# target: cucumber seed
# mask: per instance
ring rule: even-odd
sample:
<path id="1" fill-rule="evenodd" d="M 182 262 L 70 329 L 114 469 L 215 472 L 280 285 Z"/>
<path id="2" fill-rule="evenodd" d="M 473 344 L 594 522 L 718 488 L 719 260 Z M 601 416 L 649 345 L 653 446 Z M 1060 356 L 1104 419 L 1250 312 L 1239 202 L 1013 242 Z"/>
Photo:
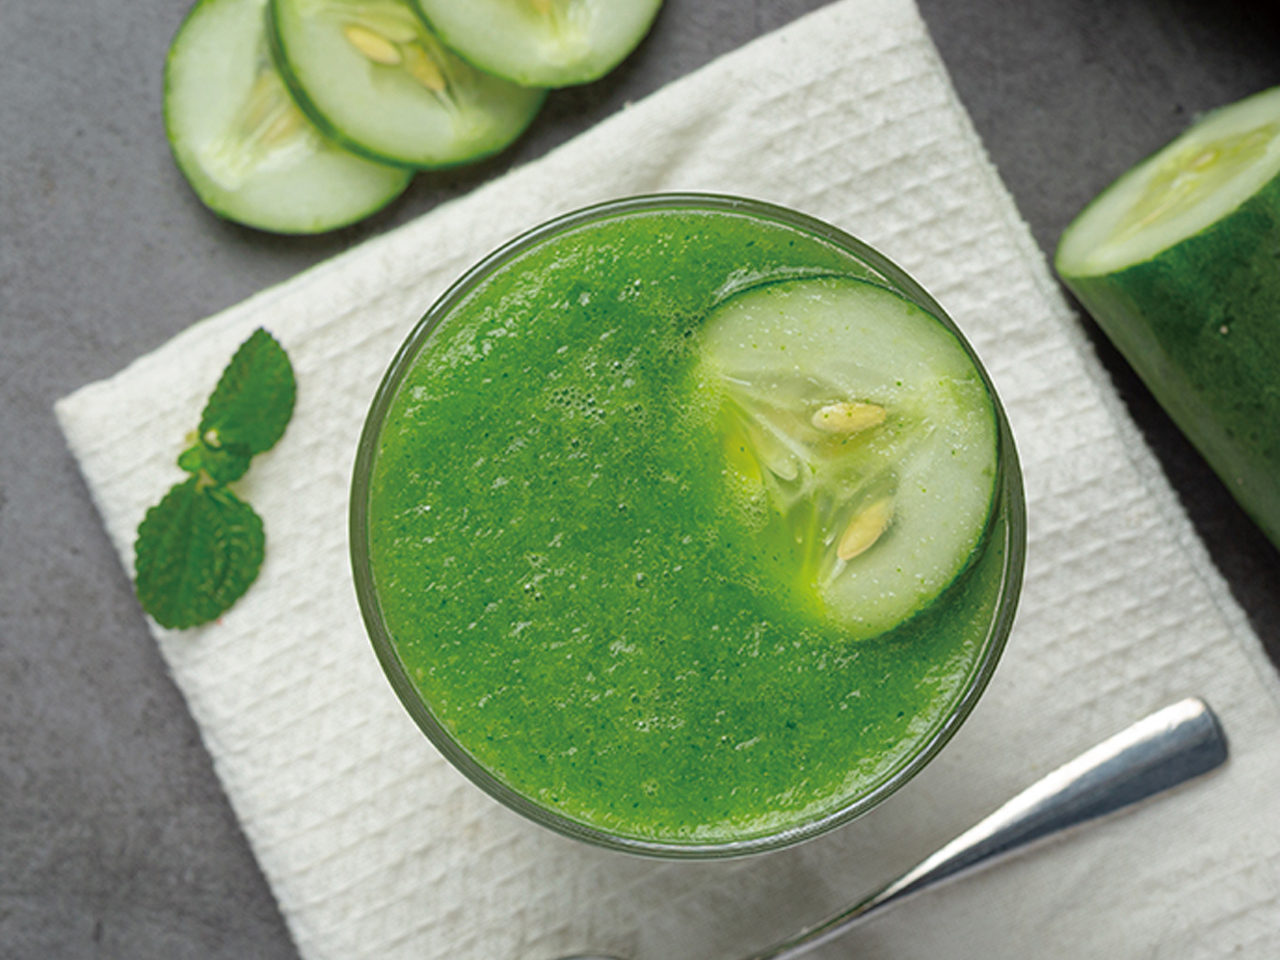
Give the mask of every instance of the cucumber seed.
<path id="1" fill-rule="evenodd" d="M 883 423 L 886 418 L 886 410 L 877 404 L 861 402 L 838 402 L 825 405 L 813 414 L 811 421 L 815 428 L 826 433 L 839 434 L 850 434 L 862 431 Z"/>
<path id="2" fill-rule="evenodd" d="M 349 23 L 343 27 L 343 34 L 351 45 L 370 61 L 381 65 L 394 66 L 401 63 L 402 57 L 398 47 L 381 34 L 359 24 Z"/>
<path id="3" fill-rule="evenodd" d="M 867 551 L 876 543 L 891 523 L 893 515 L 893 502 L 891 498 L 886 497 L 870 504 L 855 515 L 846 527 L 837 547 L 837 556 L 842 561 L 848 561 Z"/>
<path id="4" fill-rule="evenodd" d="M 445 77 L 440 68 L 427 52 L 417 45 L 403 47 L 404 63 L 405 68 L 414 79 L 425 88 L 434 93 L 440 93 L 446 90 L 448 85 Z"/>

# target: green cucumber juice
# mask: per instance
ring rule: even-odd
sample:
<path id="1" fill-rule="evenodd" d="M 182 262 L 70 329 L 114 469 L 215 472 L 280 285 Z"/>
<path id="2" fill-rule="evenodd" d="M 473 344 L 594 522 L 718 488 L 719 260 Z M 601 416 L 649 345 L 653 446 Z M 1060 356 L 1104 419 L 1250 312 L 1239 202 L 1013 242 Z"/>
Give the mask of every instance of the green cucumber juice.
<path id="1" fill-rule="evenodd" d="M 544 230 L 486 262 L 445 297 L 403 349 L 378 397 L 362 445 L 352 512 L 357 581 L 376 648 L 405 705 L 451 760 L 495 795 L 550 827 L 614 846 L 676 856 L 745 852 L 807 837 L 877 803 L 941 748 L 985 685 L 1008 630 L 1021 572 L 1022 498 L 1008 430 L 988 382 L 955 330 L 898 288 L 896 269 L 831 229 L 778 209 L 725 198 L 680 196 L 609 204 Z"/>

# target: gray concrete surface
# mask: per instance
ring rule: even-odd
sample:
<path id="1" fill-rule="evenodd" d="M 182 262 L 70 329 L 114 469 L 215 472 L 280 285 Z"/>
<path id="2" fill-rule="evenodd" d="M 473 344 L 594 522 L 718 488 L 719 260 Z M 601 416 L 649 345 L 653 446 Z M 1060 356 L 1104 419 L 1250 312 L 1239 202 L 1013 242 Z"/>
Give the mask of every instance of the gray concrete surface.
<path id="1" fill-rule="evenodd" d="M 114 372 L 190 324 L 553 147 L 622 106 L 724 52 L 823 4 L 824 0 L 670 0 L 646 44 L 614 75 L 589 87 L 555 94 L 527 137 L 506 156 L 475 168 L 419 179 L 400 203 L 358 227 L 318 239 L 277 239 L 217 221 L 199 206 L 170 162 L 160 119 L 160 75 L 167 45 L 186 10 L 187 0 L 84 0 L 69 4 L 7 2 L 0 7 L 0 731 L 0 957 L 15 960 L 98 958 L 291 958 L 297 953 L 210 766 L 196 729 L 164 667 L 51 412 L 56 398 Z M 1195 113 L 1280 82 L 1280 13 L 1266 0 L 918 0 L 958 89 L 1040 245 L 1048 252 L 1078 209 L 1121 171 L 1171 138 Z M 1120 392 L 1166 469 L 1205 541 L 1276 662 L 1280 662 L 1280 556 L 1256 531 L 1106 343 L 1087 325 Z"/>

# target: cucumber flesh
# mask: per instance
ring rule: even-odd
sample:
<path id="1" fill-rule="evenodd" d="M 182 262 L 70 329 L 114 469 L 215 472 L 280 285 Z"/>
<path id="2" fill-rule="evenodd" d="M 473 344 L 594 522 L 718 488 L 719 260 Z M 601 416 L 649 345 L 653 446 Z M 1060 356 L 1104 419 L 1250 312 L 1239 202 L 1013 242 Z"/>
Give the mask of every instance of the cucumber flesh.
<path id="1" fill-rule="evenodd" d="M 384 207 L 407 187 L 413 172 L 360 159 L 326 140 L 295 106 L 271 61 L 264 30 L 264 0 L 200 0 L 183 23 L 170 48 L 165 71 L 164 114 L 168 139 L 178 167 L 206 206 L 225 218 L 260 229 L 285 234 L 317 233 L 352 223 Z"/>
<path id="2" fill-rule="evenodd" d="M 1054 262 L 1060 276 L 1139 375 L 1162 407 L 1208 462 L 1240 504 L 1275 545 L 1280 546 L 1280 352 L 1280 269 L 1280 87 L 1217 110 L 1117 181 L 1088 206 L 1063 233 Z"/>
<path id="3" fill-rule="evenodd" d="M 270 0 L 270 36 L 276 63 L 296 99 L 316 125 L 345 148 L 376 160 L 422 168 L 440 168 L 498 153 L 522 133 L 537 114 L 545 98 L 544 90 L 522 87 L 476 69 L 442 44 L 408 0 Z"/>
<path id="4" fill-rule="evenodd" d="M 698 377 L 723 398 L 718 415 L 724 446 L 725 502 L 758 537 L 758 557 L 784 557 L 799 588 L 817 593 L 823 606 L 855 636 L 877 635 L 918 613 L 958 577 L 983 539 L 995 496 L 997 433 L 995 409 L 988 387 L 960 340 L 930 314 L 902 296 L 876 284 L 843 276 L 780 281 L 735 294 L 715 309 L 702 334 L 704 362 Z"/>
<path id="5" fill-rule="evenodd" d="M 461 0 L 414 0 L 427 20 L 447 44 L 482 69 L 530 87 L 564 87 L 596 80 L 619 64 L 644 38 L 657 14 L 662 0 Z"/>
<path id="6" fill-rule="evenodd" d="M 1274 88 L 1208 115 L 1179 138 L 1119 179 L 1092 203 L 1063 234 L 1056 256 L 1059 271 L 1076 277 L 1113 273 L 1152 257 L 1225 217 L 1280 173 L 1280 88 Z"/>

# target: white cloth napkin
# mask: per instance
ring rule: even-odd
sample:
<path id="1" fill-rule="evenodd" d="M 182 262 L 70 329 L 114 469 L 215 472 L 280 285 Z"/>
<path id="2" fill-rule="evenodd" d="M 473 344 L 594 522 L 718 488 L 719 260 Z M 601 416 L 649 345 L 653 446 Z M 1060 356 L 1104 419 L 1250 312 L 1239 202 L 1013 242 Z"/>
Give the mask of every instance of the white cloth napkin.
<path id="1" fill-rule="evenodd" d="M 115 376 L 60 401 L 56 411 L 126 568 L 139 519 L 181 474 L 173 463 L 225 361 L 255 326 L 266 325 L 290 351 L 300 380 L 298 410 L 281 445 L 255 461 L 241 489 L 265 519 L 269 553 L 258 583 L 220 622 L 195 631 L 154 635 L 200 726 L 217 770 L 305 960 L 539 960 L 590 949 L 642 960 L 733 957 L 812 922 L 892 877 L 1059 763 L 1149 711 L 1189 694 L 1206 696 L 1225 722 L 1234 756 L 1224 770 L 1171 796 L 901 907 L 822 951 L 829 958 L 1270 957 L 1280 925 L 1280 685 L 1097 366 L 957 100 L 911 0 L 842 0 L 718 61 L 604 122 L 546 157 L 192 328 Z M 840 831 L 792 850 L 733 862 L 663 863 L 598 850 L 550 833 L 502 809 L 447 765 L 414 727 L 379 671 L 356 609 L 347 560 L 346 505 L 353 454 L 367 404 L 393 352 L 436 295 L 484 252 L 552 215 L 607 197 L 670 189 L 699 189 L 753 196 L 816 214 L 878 247 L 923 282 L 960 323 L 989 367 L 1008 407 L 1024 461 L 1032 530 L 1023 606 L 1008 651 L 982 704 L 937 761 L 886 805 Z"/>

